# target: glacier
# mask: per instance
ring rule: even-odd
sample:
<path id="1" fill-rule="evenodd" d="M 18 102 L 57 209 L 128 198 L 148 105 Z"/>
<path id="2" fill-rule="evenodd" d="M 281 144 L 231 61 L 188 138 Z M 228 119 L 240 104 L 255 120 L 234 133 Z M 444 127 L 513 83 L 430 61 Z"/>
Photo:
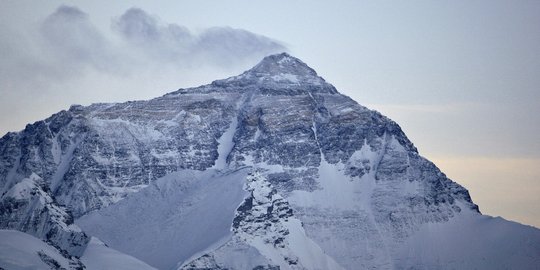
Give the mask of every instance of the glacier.
<path id="1" fill-rule="evenodd" d="M 339 92 L 302 61 L 286 53 L 267 56 L 251 69 L 239 75 L 198 87 L 181 89 L 151 100 L 93 104 L 89 106 L 74 105 L 42 121 L 27 125 L 22 132 L 10 132 L 0 139 L 0 246 L 17 247 L 22 253 L 9 253 L 5 247 L 0 255 L 0 267 L 34 261 L 37 269 L 48 269 L 55 265 L 49 258 L 66 269 L 226 269 L 535 269 L 540 266 L 540 229 L 482 214 L 466 189 L 450 179 L 431 162 L 423 157 L 397 124 L 378 112 L 367 108 Z M 43 257 L 33 248 L 39 245 L 47 251 Z M 16 243 L 18 238 L 27 239 L 27 246 Z"/>

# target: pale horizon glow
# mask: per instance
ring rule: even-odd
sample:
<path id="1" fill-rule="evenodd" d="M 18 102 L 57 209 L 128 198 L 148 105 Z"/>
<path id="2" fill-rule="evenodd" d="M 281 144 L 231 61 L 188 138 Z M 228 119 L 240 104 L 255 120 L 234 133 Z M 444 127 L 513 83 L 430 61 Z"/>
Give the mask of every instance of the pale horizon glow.
<path id="1" fill-rule="evenodd" d="M 540 30 L 540 1 L 461 1 L 441 2 L 419 1 L 408 2 L 321 1 L 250 1 L 246 0 L 220 1 L 71 1 L 1 1 L 0 2 L 0 91 L 0 135 L 24 129 L 25 125 L 45 118 L 74 104 L 88 105 L 97 102 L 118 102 L 156 97 L 183 87 L 199 86 L 221 78 L 236 75 L 256 64 L 263 55 L 285 51 L 305 62 L 341 92 L 368 108 L 377 110 L 398 123 L 423 156 L 431 160 L 454 181 L 465 186 L 483 213 L 540 227 L 540 75 Z"/>
<path id="2" fill-rule="evenodd" d="M 455 157 L 431 157 L 427 155 L 449 178 L 453 179 L 468 189 L 473 199 L 479 206 L 481 213 L 493 216 L 501 216 L 506 219 L 516 221 L 527 220 L 529 224 L 539 227 L 540 219 L 534 207 L 527 207 L 540 205 L 540 187 L 538 184 L 538 175 L 540 175 L 540 159 L 491 158 L 481 157 L 469 157 L 465 158 Z M 508 196 L 512 194 L 520 194 L 517 196 Z M 479 168 L 490 168 L 488 169 L 477 169 Z"/>

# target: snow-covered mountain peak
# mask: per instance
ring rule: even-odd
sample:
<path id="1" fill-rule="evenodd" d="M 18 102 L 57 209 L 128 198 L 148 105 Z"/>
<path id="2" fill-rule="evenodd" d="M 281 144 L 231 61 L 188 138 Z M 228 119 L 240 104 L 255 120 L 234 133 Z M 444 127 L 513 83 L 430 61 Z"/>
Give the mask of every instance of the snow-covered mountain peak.
<path id="1" fill-rule="evenodd" d="M 270 75 L 272 76 L 284 74 L 288 74 L 298 76 L 309 76 L 316 77 L 317 73 L 311 68 L 306 64 L 297 58 L 293 57 L 286 53 L 282 53 L 265 57 L 262 61 L 247 72 L 258 75 Z"/>
<path id="2" fill-rule="evenodd" d="M 210 269 L 305 270 L 352 269 L 537 269 L 540 261 L 540 230 L 506 221 L 483 216 L 465 188 L 449 179 L 432 163 L 421 156 L 397 123 L 341 94 L 302 61 L 284 53 L 266 57 L 256 66 L 240 75 L 201 86 L 177 91 L 151 100 L 119 103 L 98 103 L 87 106 L 75 105 L 44 120 L 28 125 L 22 132 L 10 133 L 0 139 L 0 269 L 28 269 L 26 262 L 35 262 L 42 270 L 73 263 L 73 270 L 84 264 L 87 269 Z M 19 256 L 8 250 L 29 251 Z M 14 255 L 19 257 L 16 268 L 12 265 Z M 17 234 L 14 229 L 34 236 Z"/>
<path id="3" fill-rule="evenodd" d="M 283 94 L 288 95 L 310 94 L 314 93 L 337 94 L 335 87 L 328 83 L 306 64 L 302 61 L 286 53 L 266 56 L 263 60 L 253 67 L 240 75 L 231 77 L 227 79 L 214 81 L 211 85 L 213 87 L 219 87 L 222 91 L 223 87 L 229 91 L 261 90 L 266 95 L 279 95 Z"/>

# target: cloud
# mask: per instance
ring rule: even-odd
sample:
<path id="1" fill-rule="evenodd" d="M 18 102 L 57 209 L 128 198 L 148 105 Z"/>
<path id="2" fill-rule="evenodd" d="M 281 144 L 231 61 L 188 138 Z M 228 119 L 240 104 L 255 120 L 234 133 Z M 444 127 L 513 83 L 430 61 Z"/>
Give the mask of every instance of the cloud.
<path id="1" fill-rule="evenodd" d="M 278 51 L 284 51 L 285 49 L 282 45 L 266 37 L 252 33 L 248 31 L 226 27 L 213 27 L 205 31 L 197 38 L 193 48 L 194 52 L 205 55 L 217 63 L 225 65 L 229 64 L 237 59 L 244 57 L 250 58 L 257 57 L 262 51 L 264 54 L 268 54 Z"/>
<path id="2" fill-rule="evenodd" d="M 113 22 L 112 27 L 126 42 L 139 49 L 148 56 L 174 62 L 178 65 L 191 65 L 196 61 L 201 61 L 210 64 L 225 66 L 234 65 L 247 59 L 260 58 L 265 55 L 286 50 L 283 45 L 267 37 L 244 30 L 227 27 L 215 27 L 204 30 L 198 34 L 193 33 L 185 27 L 177 24 L 169 24 L 161 22 L 157 17 L 150 15 L 138 8 L 131 8 Z"/>
<path id="3" fill-rule="evenodd" d="M 110 43 L 104 36 L 91 22 L 87 14 L 75 7 L 67 6 L 60 6 L 57 10 L 46 18 L 43 22 L 39 30 L 42 38 L 41 42 L 44 53 L 52 57 L 51 62 L 47 64 L 54 69 L 59 69 L 63 75 L 66 70 L 79 70 L 87 67 L 91 67 L 99 70 L 108 71 L 112 70 L 111 65 L 115 62 L 110 60 L 114 53 Z"/>
<path id="4" fill-rule="evenodd" d="M 100 30 L 91 21 L 89 15 L 76 7 L 62 5 L 44 19 L 39 27 L 34 32 L 30 31 L 29 38 L 21 38 L 0 27 L 0 33 L 7 38 L 0 40 L 0 46 L 6 54 L 1 69 L 25 80 L 32 74 L 43 80 L 53 83 L 63 79 L 72 79 L 89 70 L 100 72 L 122 74 L 133 74 L 139 72 L 141 68 L 151 66 L 155 68 L 165 65 L 179 70 L 196 67 L 229 69 L 247 62 L 253 62 L 269 54 L 288 50 L 284 45 L 267 37 L 244 30 L 227 27 L 216 27 L 204 30 L 199 34 L 192 33 L 187 27 L 176 24 L 162 22 L 158 17 L 150 15 L 140 8 L 130 8 L 122 15 L 112 20 L 111 29 Z M 5 80 L 17 85 L 12 76 L 6 76 Z"/>
<path id="5" fill-rule="evenodd" d="M 158 18 L 150 16 L 144 11 L 138 8 L 130 8 L 122 16 L 114 21 L 112 25 L 115 30 L 126 38 L 135 42 L 140 42 L 144 43 L 149 42 L 156 42 L 160 40 L 164 34 L 170 34 L 167 28 L 159 29 L 158 22 Z M 188 30 L 184 28 L 181 32 L 188 32 Z"/>
<path id="6" fill-rule="evenodd" d="M 216 27 L 195 32 L 182 25 L 167 23 L 139 8 L 130 8 L 117 17 L 113 18 L 109 29 L 98 28 L 92 21 L 91 15 L 73 6 L 62 5 L 36 25 L 0 24 L 0 48 L 3 53 L 0 65 L 0 135 L 10 130 L 22 129 L 26 123 L 43 118 L 74 103 L 83 104 L 151 98 L 182 87 L 195 86 L 226 75 L 233 75 L 248 68 L 268 54 L 286 51 L 286 47 L 279 42 L 267 37 L 244 30 L 227 27 Z"/>

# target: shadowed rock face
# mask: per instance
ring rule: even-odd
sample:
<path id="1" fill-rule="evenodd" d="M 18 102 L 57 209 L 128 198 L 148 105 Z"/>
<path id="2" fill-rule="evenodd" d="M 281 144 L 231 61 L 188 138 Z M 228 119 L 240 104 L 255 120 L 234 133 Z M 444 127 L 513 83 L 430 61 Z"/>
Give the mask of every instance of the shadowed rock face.
<path id="1" fill-rule="evenodd" d="M 84 106 L 73 106 L 46 119 L 29 125 L 21 132 L 9 133 L 0 140 L 0 174 L 1 202 L 0 227 L 21 230 L 47 240 L 77 256 L 89 238 L 71 224 L 72 220 L 93 211 L 107 207 L 146 187 L 155 180 L 172 172 L 188 169 L 201 171 L 214 167 L 220 155 L 226 160 L 227 168 L 279 166 L 279 170 L 265 170 L 265 181 L 283 197 L 287 217 L 293 214 L 302 222 L 307 234 L 324 249 L 332 246 L 316 236 L 318 228 L 324 227 L 348 244 L 347 235 L 362 235 L 376 230 L 393 235 L 397 239 L 407 236 L 423 223 L 447 221 L 465 208 L 478 210 L 465 189 L 450 180 L 430 162 L 421 157 L 397 124 L 375 111 L 370 110 L 341 94 L 300 60 L 285 53 L 266 57 L 256 66 L 240 75 L 195 88 L 182 89 L 152 100 Z M 324 207 L 317 207 L 295 202 L 295 196 L 301 192 L 313 193 L 324 189 L 322 170 L 323 166 L 333 166 L 349 181 L 361 182 L 370 177 L 374 179 L 369 195 L 361 195 L 363 202 L 351 201 L 351 208 L 331 211 Z M 267 214 L 279 220 L 283 211 L 277 204 Z M 246 217 L 253 217 L 247 201 L 238 210 Z M 245 219 L 236 219 L 235 230 L 246 231 L 239 224 L 246 224 Z M 228 143 L 230 151 L 220 153 L 219 143 Z M 220 141 L 228 131 L 233 132 L 229 142 Z M 370 211 L 358 210 L 356 204 L 368 207 Z M 337 258 L 349 255 L 336 253 Z M 347 226 L 351 230 L 339 231 Z"/>

